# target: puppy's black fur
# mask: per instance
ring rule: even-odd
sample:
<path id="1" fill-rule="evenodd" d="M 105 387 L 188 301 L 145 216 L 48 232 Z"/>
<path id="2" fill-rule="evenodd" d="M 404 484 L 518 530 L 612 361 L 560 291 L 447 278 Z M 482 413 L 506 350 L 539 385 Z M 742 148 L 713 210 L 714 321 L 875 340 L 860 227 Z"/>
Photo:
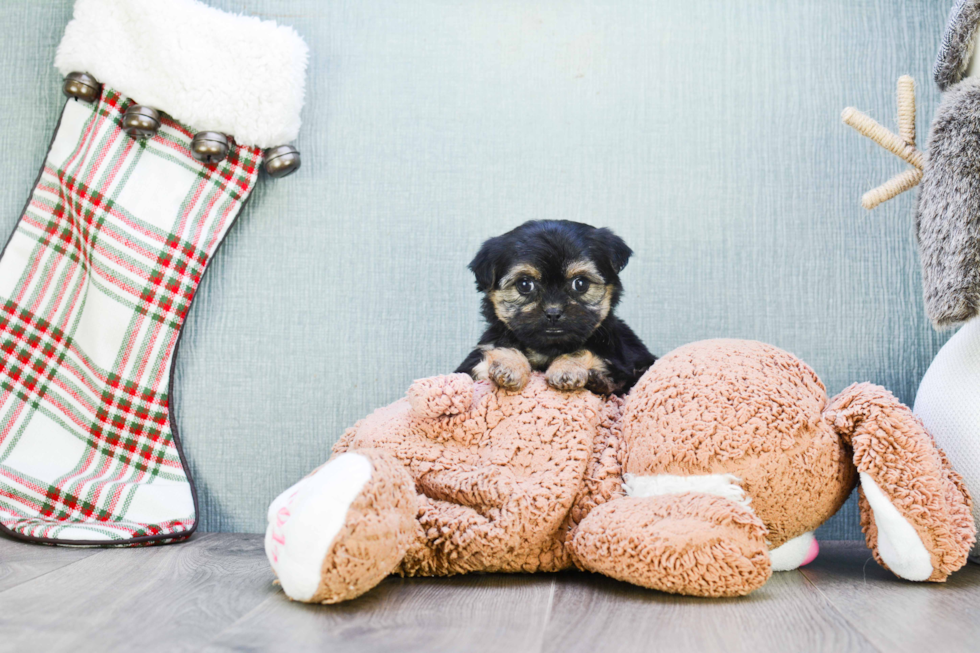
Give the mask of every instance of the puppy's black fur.
<path id="1" fill-rule="evenodd" d="M 480 378 L 491 378 L 500 385 L 514 389 L 522 388 L 532 368 L 546 372 L 550 384 L 563 390 L 584 387 L 599 393 L 625 393 L 656 360 L 630 328 L 613 314 L 622 293 L 619 275 L 633 253 L 623 240 L 609 230 L 571 221 L 542 220 L 529 222 L 485 242 L 469 266 L 476 278 L 477 289 L 484 294 L 482 310 L 488 326 L 477 347 L 456 370 Z"/>

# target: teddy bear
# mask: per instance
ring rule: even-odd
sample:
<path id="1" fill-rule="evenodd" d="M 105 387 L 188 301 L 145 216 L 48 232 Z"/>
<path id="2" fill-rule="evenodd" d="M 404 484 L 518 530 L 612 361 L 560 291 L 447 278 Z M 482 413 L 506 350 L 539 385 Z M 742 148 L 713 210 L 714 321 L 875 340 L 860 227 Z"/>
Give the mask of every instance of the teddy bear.
<path id="1" fill-rule="evenodd" d="M 861 526 L 876 560 L 903 579 L 940 582 L 964 564 L 976 535 L 969 493 L 920 422 L 887 389 L 858 383 L 831 399 L 813 370 L 793 355 L 761 342 L 713 339 L 686 345 L 657 360 L 625 398 L 555 390 L 538 374 L 518 393 L 458 373 L 413 382 L 405 397 L 361 420 L 341 436 L 329 461 L 277 497 L 269 508 L 265 550 L 287 597 L 301 602 L 336 603 L 363 595 L 389 575 L 430 576 L 477 572 L 542 572 L 578 568 L 656 590 L 703 597 L 739 597 L 761 587 L 774 571 L 793 569 L 812 560 L 819 548 L 812 532 L 837 511 L 859 482 Z"/>

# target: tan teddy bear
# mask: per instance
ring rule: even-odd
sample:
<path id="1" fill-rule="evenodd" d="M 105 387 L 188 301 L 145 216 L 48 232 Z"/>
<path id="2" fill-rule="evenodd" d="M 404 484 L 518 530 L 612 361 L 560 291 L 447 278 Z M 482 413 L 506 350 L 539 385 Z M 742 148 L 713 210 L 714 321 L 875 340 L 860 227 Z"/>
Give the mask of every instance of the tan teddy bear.
<path id="1" fill-rule="evenodd" d="M 372 414 L 344 433 L 329 462 L 279 496 L 270 507 L 265 549 L 288 597 L 299 601 L 333 603 L 363 595 L 389 574 L 442 575 L 470 572 L 534 572 L 580 567 L 649 588 L 700 596 L 736 596 L 761 587 L 773 570 L 794 569 L 817 555 L 812 531 L 837 511 L 861 477 L 861 524 L 876 559 L 903 579 L 940 581 L 964 564 L 975 535 L 968 494 L 942 454 L 909 410 L 880 386 L 856 384 L 828 402 L 825 389 L 812 370 L 790 354 L 761 343 L 718 339 L 684 346 L 659 360 L 624 399 L 552 390 L 538 375 L 518 394 L 457 374 L 416 381 L 405 398 Z"/>

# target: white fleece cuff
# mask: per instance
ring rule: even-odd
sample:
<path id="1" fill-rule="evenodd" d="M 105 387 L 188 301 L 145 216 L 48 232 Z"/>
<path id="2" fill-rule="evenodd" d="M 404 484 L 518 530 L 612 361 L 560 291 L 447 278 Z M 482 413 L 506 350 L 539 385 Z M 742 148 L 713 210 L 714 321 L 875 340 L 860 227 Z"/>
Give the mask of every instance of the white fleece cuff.
<path id="1" fill-rule="evenodd" d="M 623 488 L 628 496 L 639 498 L 692 492 L 720 496 L 751 510 L 751 500 L 740 485 L 740 479 L 732 474 L 687 475 L 683 476 L 664 474 L 641 476 L 627 473 L 623 475 Z"/>
<path id="2" fill-rule="evenodd" d="M 139 103 L 164 112 L 194 131 L 218 131 L 232 136 L 241 144 L 265 148 L 289 143 L 297 137 L 303 101 L 308 50 L 302 38 L 290 27 L 249 16 L 228 14 L 193 0 L 76 0 L 73 19 L 68 25 L 56 55 L 55 66 L 64 76 L 72 72 L 83 72 Z"/>

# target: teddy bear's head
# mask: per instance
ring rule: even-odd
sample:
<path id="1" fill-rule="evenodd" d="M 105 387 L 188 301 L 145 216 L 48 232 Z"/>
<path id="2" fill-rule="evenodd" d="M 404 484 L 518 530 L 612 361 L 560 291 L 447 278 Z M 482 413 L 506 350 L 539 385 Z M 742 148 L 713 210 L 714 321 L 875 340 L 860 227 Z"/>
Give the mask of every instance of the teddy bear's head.
<path id="1" fill-rule="evenodd" d="M 583 466 L 596 438 L 605 412 L 605 400 L 587 391 L 563 392 L 549 388 L 542 374 L 534 374 L 523 391 L 513 392 L 498 388 L 488 381 L 475 381 L 466 374 L 452 374 L 419 379 L 410 386 L 405 398 L 377 410 L 348 429 L 335 448 L 337 454 L 354 447 L 387 449 L 394 452 L 418 473 L 424 473 L 431 468 L 450 465 L 496 465 L 511 468 L 520 476 L 546 475 L 553 464 L 569 455 L 581 457 Z"/>
<path id="2" fill-rule="evenodd" d="M 624 471 L 640 479 L 669 475 L 682 477 L 713 476 L 726 481 L 733 477 L 769 530 L 772 547 L 816 528 L 839 508 L 853 487 L 854 473 L 846 450 L 823 413 L 828 401 L 825 388 L 811 368 L 791 354 L 764 343 L 733 340 L 709 340 L 683 346 L 658 361 L 629 393 L 624 410 L 623 431 L 628 451 Z"/>

